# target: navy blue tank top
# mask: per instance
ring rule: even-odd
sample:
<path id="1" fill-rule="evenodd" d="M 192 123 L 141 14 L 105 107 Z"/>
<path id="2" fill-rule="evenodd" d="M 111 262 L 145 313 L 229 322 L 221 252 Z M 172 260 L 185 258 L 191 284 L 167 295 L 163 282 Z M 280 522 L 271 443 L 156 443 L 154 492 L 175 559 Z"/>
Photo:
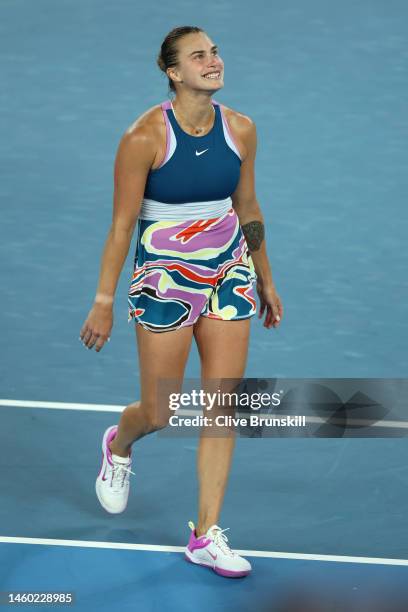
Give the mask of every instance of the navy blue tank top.
<path id="1" fill-rule="evenodd" d="M 149 171 L 145 187 L 144 198 L 173 205 L 186 203 L 201 202 L 205 203 L 217 200 L 223 200 L 231 196 L 237 187 L 240 176 L 241 157 L 234 141 L 224 114 L 220 105 L 212 99 L 215 112 L 215 117 L 213 126 L 209 133 L 200 137 L 193 136 L 185 132 L 178 124 L 169 99 L 161 104 L 166 126 L 166 154 L 159 168 Z"/>

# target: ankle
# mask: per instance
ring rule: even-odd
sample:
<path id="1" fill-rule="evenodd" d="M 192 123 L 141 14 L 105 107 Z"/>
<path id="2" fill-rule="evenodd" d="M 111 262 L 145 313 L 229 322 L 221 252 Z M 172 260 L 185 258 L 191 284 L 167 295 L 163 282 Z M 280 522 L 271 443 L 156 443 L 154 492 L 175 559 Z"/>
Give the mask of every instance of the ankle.
<path id="1" fill-rule="evenodd" d="M 125 450 L 121 448 L 117 448 L 115 444 L 115 440 L 112 440 L 108 445 L 109 448 L 113 454 L 126 458 L 129 457 L 129 450 Z"/>
<path id="2" fill-rule="evenodd" d="M 195 529 L 196 536 L 197 538 L 201 537 L 206 534 L 208 530 L 211 525 L 207 526 L 203 525 L 204 526 L 197 526 Z M 211 524 L 213 524 L 212 522 Z"/>

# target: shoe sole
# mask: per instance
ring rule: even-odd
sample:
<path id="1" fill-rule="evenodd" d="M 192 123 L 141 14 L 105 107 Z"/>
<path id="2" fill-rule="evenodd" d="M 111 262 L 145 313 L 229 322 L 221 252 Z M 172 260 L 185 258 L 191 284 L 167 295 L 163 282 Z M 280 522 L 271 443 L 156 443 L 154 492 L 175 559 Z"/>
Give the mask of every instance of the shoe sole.
<path id="1" fill-rule="evenodd" d="M 97 497 L 101 505 L 108 513 L 113 514 L 120 514 L 126 509 L 127 503 L 123 509 L 119 510 L 114 510 L 105 503 L 101 496 L 99 489 L 101 479 L 101 475 L 104 470 L 104 464 L 107 459 L 105 455 L 105 447 L 107 438 L 111 431 L 111 428 L 108 428 L 104 435 L 102 442 L 102 452 L 103 458 L 102 467 L 98 476 L 95 483 L 95 489 Z"/>
<path id="2" fill-rule="evenodd" d="M 197 565 L 211 569 L 216 573 L 224 577 L 235 578 L 245 577 L 250 574 L 251 570 L 241 571 L 237 571 L 225 570 L 211 564 L 207 564 L 203 562 L 195 560 L 188 556 L 188 552 L 185 550 L 184 556 L 185 560 L 193 564 Z"/>

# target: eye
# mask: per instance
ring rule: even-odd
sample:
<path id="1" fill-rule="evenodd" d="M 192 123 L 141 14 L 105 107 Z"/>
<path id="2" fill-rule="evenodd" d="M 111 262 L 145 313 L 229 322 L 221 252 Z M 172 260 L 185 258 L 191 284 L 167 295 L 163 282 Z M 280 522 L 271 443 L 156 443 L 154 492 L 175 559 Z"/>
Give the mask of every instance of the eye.
<path id="1" fill-rule="evenodd" d="M 197 53 L 194 57 L 194 59 L 199 58 L 203 58 L 204 54 L 202 53 Z M 218 50 L 214 50 L 212 51 L 213 55 L 218 55 Z"/>

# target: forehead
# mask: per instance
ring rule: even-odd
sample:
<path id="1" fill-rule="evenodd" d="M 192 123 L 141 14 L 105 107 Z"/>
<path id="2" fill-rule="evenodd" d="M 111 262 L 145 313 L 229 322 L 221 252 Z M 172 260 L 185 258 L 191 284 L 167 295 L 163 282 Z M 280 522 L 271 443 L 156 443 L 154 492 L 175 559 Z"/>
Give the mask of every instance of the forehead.
<path id="1" fill-rule="evenodd" d="M 209 50 L 216 44 L 208 36 L 208 35 L 202 32 L 195 33 L 189 34 L 185 36 L 179 40 L 179 51 L 180 55 L 185 56 L 189 55 L 195 51 L 205 50 Z"/>

